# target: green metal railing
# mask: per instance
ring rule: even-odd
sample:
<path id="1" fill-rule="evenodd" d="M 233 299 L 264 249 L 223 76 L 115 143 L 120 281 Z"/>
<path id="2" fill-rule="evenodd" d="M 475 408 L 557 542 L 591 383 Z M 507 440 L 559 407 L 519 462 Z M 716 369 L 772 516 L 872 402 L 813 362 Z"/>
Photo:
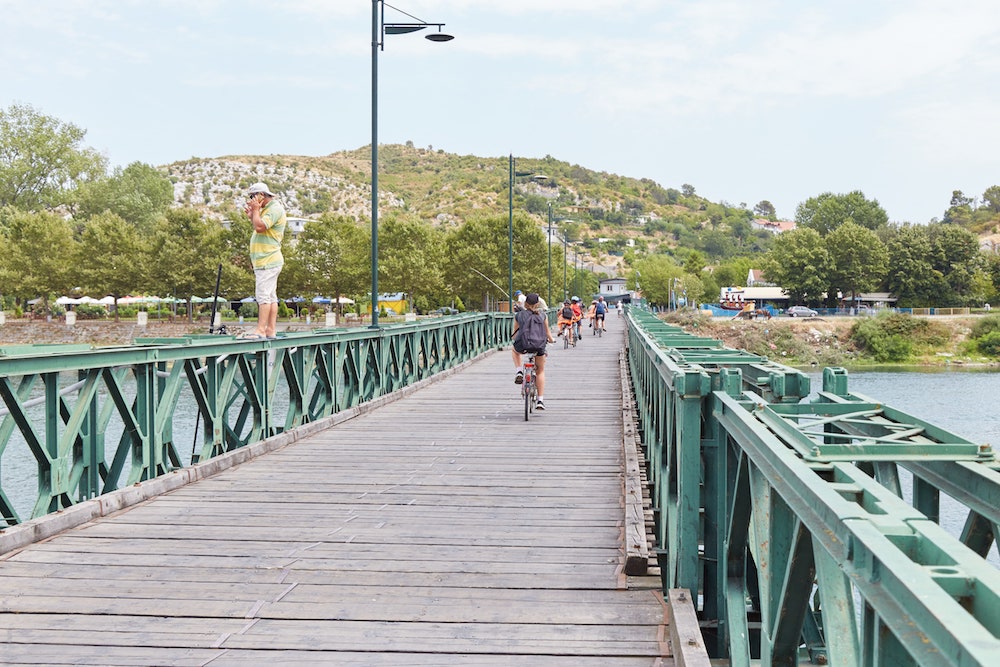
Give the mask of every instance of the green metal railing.
<path id="1" fill-rule="evenodd" d="M 470 314 L 371 329 L 336 329 L 286 334 L 271 341 L 240 341 L 228 336 L 208 335 L 166 339 L 138 339 L 133 346 L 96 349 L 82 345 L 16 346 L 0 348 L 0 505 L 4 525 L 13 525 L 259 441 L 385 395 L 450 368 L 509 341 L 511 321 L 507 314 Z M 190 427 L 192 445 L 182 445 L 175 436 L 179 421 Z"/>
<path id="2" fill-rule="evenodd" d="M 995 665 L 1000 657 L 1000 571 L 984 559 L 1000 529 L 1000 465 L 991 446 L 973 443 L 894 408 L 848 391 L 845 370 L 825 368 L 822 389 L 811 401 L 809 376 L 756 355 L 724 348 L 720 342 L 688 335 L 640 310 L 627 311 L 629 359 L 656 519 L 656 536 L 664 589 L 687 588 L 700 600 L 699 615 L 711 653 L 734 664 L 931 665 Z M 959 539 L 937 525 L 942 493 L 964 505 L 968 519 Z M 912 505 L 903 501 L 903 483 L 912 477 Z"/>

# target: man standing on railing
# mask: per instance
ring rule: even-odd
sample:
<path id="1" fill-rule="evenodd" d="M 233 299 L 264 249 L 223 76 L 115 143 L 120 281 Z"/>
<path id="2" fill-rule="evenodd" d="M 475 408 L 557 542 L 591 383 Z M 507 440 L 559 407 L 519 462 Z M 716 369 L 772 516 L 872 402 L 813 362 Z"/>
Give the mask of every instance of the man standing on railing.
<path id="1" fill-rule="evenodd" d="M 283 256 L 281 250 L 281 245 L 287 222 L 285 210 L 265 184 L 260 181 L 250 186 L 248 193 L 250 197 L 245 208 L 245 212 L 253 226 L 249 249 L 255 277 L 255 297 L 258 307 L 258 323 L 254 332 L 244 334 L 239 338 L 248 339 L 275 338 L 278 309 L 277 294 L 277 280 L 283 266 Z"/>

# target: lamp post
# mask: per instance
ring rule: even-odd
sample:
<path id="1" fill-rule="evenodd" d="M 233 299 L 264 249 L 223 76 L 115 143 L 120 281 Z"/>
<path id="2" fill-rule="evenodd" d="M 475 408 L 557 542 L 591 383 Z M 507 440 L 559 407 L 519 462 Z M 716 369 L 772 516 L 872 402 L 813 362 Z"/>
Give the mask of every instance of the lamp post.
<path id="1" fill-rule="evenodd" d="M 508 226 L 508 299 L 509 313 L 513 313 L 513 294 L 514 290 L 513 285 L 513 192 L 515 177 L 520 176 L 528 176 L 535 180 L 545 180 L 547 177 L 541 174 L 535 174 L 532 172 L 515 172 L 515 161 L 511 152 L 509 157 L 508 192 L 508 209 L 509 213 Z"/>
<path id="2" fill-rule="evenodd" d="M 547 303 L 552 303 L 552 230 L 552 203 L 548 201 L 548 275 L 547 298 Z"/>
<path id="3" fill-rule="evenodd" d="M 371 328 L 375 329 L 379 328 L 378 321 L 378 138 L 378 107 L 377 102 L 378 80 L 378 52 L 384 49 L 384 35 L 404 34 L 421 30 L 428 27 L 438 27 L 438 32 L 425 36 L 428 40 L 437 42 L 450 41 L 454 36 L 440 32 L 444 23 L 427 23 L 390 5 L 391 8 L 414 20 L 414 22 L 392 23 L 385 23 L 385 0 L 372 0 L 372 106 L 371 176 L 372 180 L 371 193 L 371 283 L 372 317 Z"/>
<path id="4" fill-rule="evenodd" d="M 568 297 L 567 266 L 568 268 L 568 243 L 565 228 L 563 230 L 564 254 L 564 295 L 563 300 L 565 301 Z"/>

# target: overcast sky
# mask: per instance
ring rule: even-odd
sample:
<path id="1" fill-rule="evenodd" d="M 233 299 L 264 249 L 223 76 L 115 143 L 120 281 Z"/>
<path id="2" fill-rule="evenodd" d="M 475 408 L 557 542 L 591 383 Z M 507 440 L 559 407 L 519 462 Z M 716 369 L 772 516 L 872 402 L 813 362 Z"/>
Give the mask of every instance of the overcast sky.
<path id="1" fill-rule="evenodd" d="M 943 214 L 955 189 L 976 197 L 1000 181 L 1000 14 L 995 0 L 394 0 L 391 4 L 427 22 L 444 22 L 455 41 L 434 44 L 415 34 L 388 37 L 379 58 L 379 140 L 484 156 L 553 157 L 596 170 L 653 180 L 668 188 L 690 183 L 703 197 L 736 205 L 772 201 L 781 217 L 793 218 L 797 204 L 820 193 L 858 190 L 880 202 L 894 221 L 926 222 Z M 371 2 L 363 0 L 0 0 L 0 108 L 19 102 L 88 130 L 84 143 L 105 153 L 115 166 L 139 160 L 156 166 L 194 157 L 252 154 L 321 155 L 368 145 L 371 140 Z M 387 7 L 386 21 L 411 20 Z"/>

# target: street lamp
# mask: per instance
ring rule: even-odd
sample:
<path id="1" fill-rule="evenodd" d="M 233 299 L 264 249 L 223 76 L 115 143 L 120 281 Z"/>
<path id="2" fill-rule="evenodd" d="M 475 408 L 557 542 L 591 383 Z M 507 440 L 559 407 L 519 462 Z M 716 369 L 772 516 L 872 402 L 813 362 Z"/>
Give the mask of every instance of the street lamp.
<path id="1" fill-rule="evenodd" d="M 568 242 L 565 228 L 563 228 L 564 257 L 564 294 L 563 301 L 569 298 L 567 277 L 568 257 Z"/>
<path id="2" fill-rule="evenodd" d="M 515 161 L 511 152 L 509 156 L 508 201 L 509 216 L 508 225 L 508 298 L 509 312 L 513 314 L 513 197 L 513 190 L 515 177 L 522 177 L 526 176 L 537 181 L 547 179 L 547 176 L 530 172 L 515 172 Z"/>
<path id="3" fill-rule="evenodd" d="M 414 22 L 386 23 L 384 14 L 386 4 L 384 0 L 372 0 L 372 138 L 371 145 L 372 181 L 371 194 L 372 198 L 371 211 L 371 283 L 372 317 L 371 328 L 378 329 L 378 323 L 378 139 L 377 135 L 378 121 L 377 101 L 378 79 L 378 52 L 384 49 L 384 40 L 386 35 L 406 34 L 430 27 L 438 27 L 438 32 L 425 36 L 428 40 L 437 42 L 450 41 L 454 36 L 440 32 L 444 23 L 427 23 L 391 5 L 389 7 L 414 20 Z"/>
<path id="4" fill-rule="evenodd" d="M 548 276 L 547 303 L 552 303 L 552 249 L 551 245 L 552 241 L 552 203 L 551 200 L 548 204 Z"/>

